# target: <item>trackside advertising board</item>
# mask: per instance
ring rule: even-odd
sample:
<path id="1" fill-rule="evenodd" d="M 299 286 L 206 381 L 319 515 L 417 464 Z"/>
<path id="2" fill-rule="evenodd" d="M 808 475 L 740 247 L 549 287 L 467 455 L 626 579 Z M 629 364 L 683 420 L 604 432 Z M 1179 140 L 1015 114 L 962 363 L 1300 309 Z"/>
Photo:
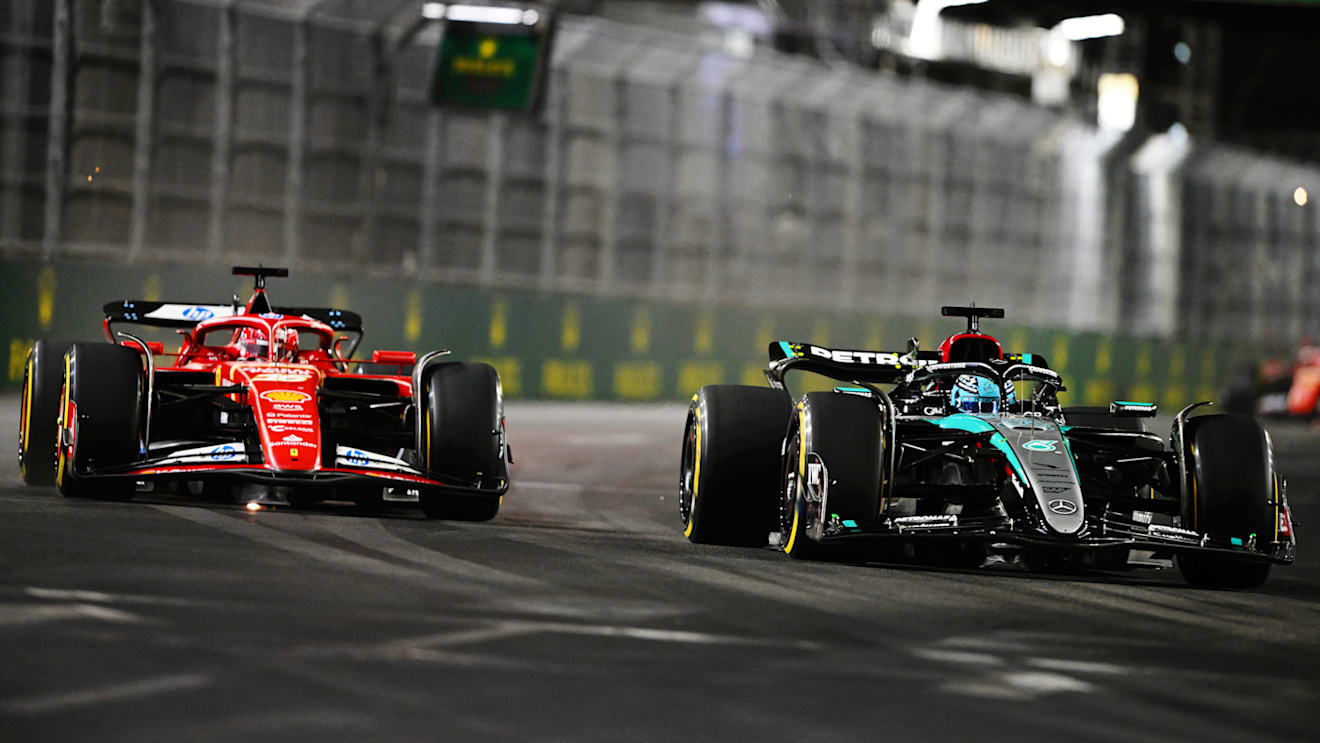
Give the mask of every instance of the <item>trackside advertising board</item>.
<path id="1" fill-rule="evenodd" d="M 765 384 L 766 347 L 772 340 L 800 340 L 837 348 L 903 350 L 908 336 L 917 335 L 928 350 L 965 325 L 963 319 L 939 317 L 940 298 L 933 298 L 925 316 L 885 317 L 866 314 L 715 305 L 708 306 L 515 290 L 500 291 L 399 280 L 313 276 L 295 270 L 289 279 L 272 279 L 268 286 L 272 301 L 284 306 L 332 306 L 354 310 L 362 314 L 366 336 L 357 357 L 369 357 L 372 349 L 431 350 L 450 347 L 458 359 L 487 361 L 497 367 L 510 397 L 636 401 L 683 400 L 705 383 Z M 112 300 L 129 299 L 195 303 L 199 308 L 225 303 L 231 295 L 248 296 L 250 279 L 230 276 L 227 267 L 157 266 L 0 260 L 0 352 L 5 354 L 6 372 L 0 379 L 12 391 L 20 384 L 27 350 L 37 338 L 100 340 L 101 306 Z M 1220 397 L 1232 374 L 1251 363 L 1254 348 L 1217 343 L 1170 343 L 1160 339 L 1118 337 L 1015 325 L 1015 310 L 1009 306 L 1006 321 L 987 321 L 982 329 L 997 336 L 1007 351 L 1040 353 L 1064 377 L 1069 391 L 1059 396 L 1065 405 L 1107 405 L 1114 400 L 1156 401 L 1168 413 L 1189 402 Z M 175 333 L 167 329 L 142 333 L 174 350 L 179 344 Z"/>

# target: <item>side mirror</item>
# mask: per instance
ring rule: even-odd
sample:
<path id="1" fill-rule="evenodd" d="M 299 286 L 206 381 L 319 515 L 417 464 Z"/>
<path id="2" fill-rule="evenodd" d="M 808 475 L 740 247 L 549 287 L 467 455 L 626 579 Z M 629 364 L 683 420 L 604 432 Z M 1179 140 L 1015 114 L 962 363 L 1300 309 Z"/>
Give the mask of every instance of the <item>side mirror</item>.
<path id="1" fill-rule="evenodd" d="M 416 362 L 416 354 L 411 351 L 374 350 L 372 354 L 372 363 L 381 364 L 393 364 L 403 366 L 414 365 Z"/>
<path id="2" fill-rule="evenodd" d="M 1109 411 L 1111 416 L 1120 417 L 1154 417 L 1157 413 L 1157 403 L 1149 402 L 1114 401 L 1110 403 Z"/>

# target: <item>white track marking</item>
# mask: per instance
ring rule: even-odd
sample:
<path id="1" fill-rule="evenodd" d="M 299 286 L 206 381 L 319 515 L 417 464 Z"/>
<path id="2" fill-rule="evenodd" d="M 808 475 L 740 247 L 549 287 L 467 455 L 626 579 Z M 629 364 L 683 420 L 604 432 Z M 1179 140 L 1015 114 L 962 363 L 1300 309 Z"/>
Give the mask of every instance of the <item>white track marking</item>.
<path id="1" fill-rule="evenodd" d="M 127 683 L 70 692 L 7 700 L 0 703 L 0 707 L 10 714 L 37 715 L 105 703 L 136 699 L 166 693 L 200 688 L 210 683 L 210 677 L 200 674 L 177 674 Z"/>
<path id="2" fill-rule="evenodd" d="M 234 518 L 203 508 L 184 506 L 172 506 L 150 505 L 166 514 L 210 527 L 279 549 L 298 554 L 341 567 L 384 577 L 424 580 L 431 576 L 424 570 L 402 566 L 367 556 L 357 555 L 277 529 L 256 523 L 262 516 L 251 518 Z"/>
<path id="3" fill-rule="evenodd" d="M 16 627 L 39 624 L 55 621 L 90 619 L 115 623 L 138 623 L 144 621 L 141 617 L 127 612 L 93 604 L 73 603 L 74 604 L 0 606 L 0 627 Z"/>
<path id="4" fill-rule="evenodd" d="M 52 600 L 66 600 L 100 602 L 109 602 L 113 600 L 113 595 L 94 591 L 78 590 L 55 589 L 36 587 L 28 587 L 23 591 L 28 595 L 36 598 Z"/>
<path id="5" fill-rule="evenodd" d="M 742 637 L 701 632 L 618 625 L 525 621 L 517 620 L 501 622 L 491 627 L 457 631 L 408 640 L 395 641 L 388 644 L 394 647 L 406 644 L 427 647 L 472 644 L 519 635 L 544 634 L 561 634 L 632 639 L 638 640 L 689 644 L 758 646 L 810 650 L 819 649 L 819 644 L 806 641 Z"/>
<path id="6" fill-rule="evenodd" d="M 458 579 L 513 586 L 532 586 L 543 585 L 543 581 L 491 567 L 435 551 L 413 543 L 389 531 L 378 519 L 354 519 L 335 524 L 344 528 L 327 529 L 328 532 L 376 551 L 427 567 Z"/>
<path id="7" fill-rule="evenodd" d="M 1126 674 L 1130 675 L 1135 673 L 1136 669 L 1126 666 L 1102 662 L 1094 662 L 1057 658 L 1029 657 L 1023 662 L 1030 667 L 1064 672 L 1112 675 Z"/>
<path id="8" fill-rule="evenodd" d="M 1046 695 L 1062 693 L 1092 693 L 1097 689 L 1093 684 L 1067 675 L 1042 671 L 994 672 L 980 678 L 957 680 L 939 686 L 942 691 L 965 696 L 1010 701 L 1031 701 Z"/>
<path id="9" fill-rule="evenodd" d="M 1005 665 L 1003 658 L 987 653 L 934 649 L 917 649 L 912 651 L 913 654 L 926 659 L 952 663 L 956 663 L 972 665 L 997 666 Z"/>

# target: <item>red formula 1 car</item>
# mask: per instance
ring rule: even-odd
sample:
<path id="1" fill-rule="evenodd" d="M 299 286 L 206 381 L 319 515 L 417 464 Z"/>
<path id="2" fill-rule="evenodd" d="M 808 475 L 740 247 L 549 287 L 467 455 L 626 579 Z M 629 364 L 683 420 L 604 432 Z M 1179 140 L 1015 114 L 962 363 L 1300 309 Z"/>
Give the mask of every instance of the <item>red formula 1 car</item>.
<path id="1" fill-rule="evenodd" d="M 287 276 L 287 268 L 234 267 L 233 274 L 255 276 L 255 291 L 246 305 L 202 305 L 125 300 L 105 305 L 104 330 L 111 344 L 39 341 L 28 356 L 21 402 L 19 460 L 23 480 L 30 485 L 56 484 L 64 495 L 126 500 L 143 484 L 247 501 L 298 505 L 324 500 L 351 500 L 368 506 L 386 501 L 418 502 L 428 517 L 479 520 L 494 518 L 510 482 L 501 383 L 490 365 L 445 360 L 448 350 L 417 357 L 412 352 L 374 351 L 370 363 L 350 360 L 362 336 L 361 317 L 347 310 L 271 306 L 265 290 L 265 278 Z M 156 365 L 165 347 L 114 328 L 125 323 L 178 329 L 183 338 L 172 365 Z"/>

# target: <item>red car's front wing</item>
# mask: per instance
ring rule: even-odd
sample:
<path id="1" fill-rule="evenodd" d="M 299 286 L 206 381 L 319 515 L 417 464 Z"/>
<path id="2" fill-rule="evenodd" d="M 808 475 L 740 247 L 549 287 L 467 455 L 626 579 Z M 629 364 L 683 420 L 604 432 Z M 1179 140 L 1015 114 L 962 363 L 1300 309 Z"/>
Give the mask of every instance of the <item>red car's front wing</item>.
<path id="1" fill-rule="evenodd" d="M 459 494 L 499 496 L 507 492 L 509 485 L 507 477 L 500 480 L 499 487 L 489 488 L 456 479 L 444 480 L 412 473 L 360 468 L 334 467 L 311 471 L 281 471 L 267 466 L 248 464 L 189 464 L 135 466 L 118 467 L 76 476 L 80 480 L 117 479 L 132 479 L 146 481 L 175 481 L 221 479 L 234 479 L 279 486 L 312 487 L 342 485 L 352 481 L 374 481 L 386 486 L 404 487 L 432 492 L 447 492 Z"/>

